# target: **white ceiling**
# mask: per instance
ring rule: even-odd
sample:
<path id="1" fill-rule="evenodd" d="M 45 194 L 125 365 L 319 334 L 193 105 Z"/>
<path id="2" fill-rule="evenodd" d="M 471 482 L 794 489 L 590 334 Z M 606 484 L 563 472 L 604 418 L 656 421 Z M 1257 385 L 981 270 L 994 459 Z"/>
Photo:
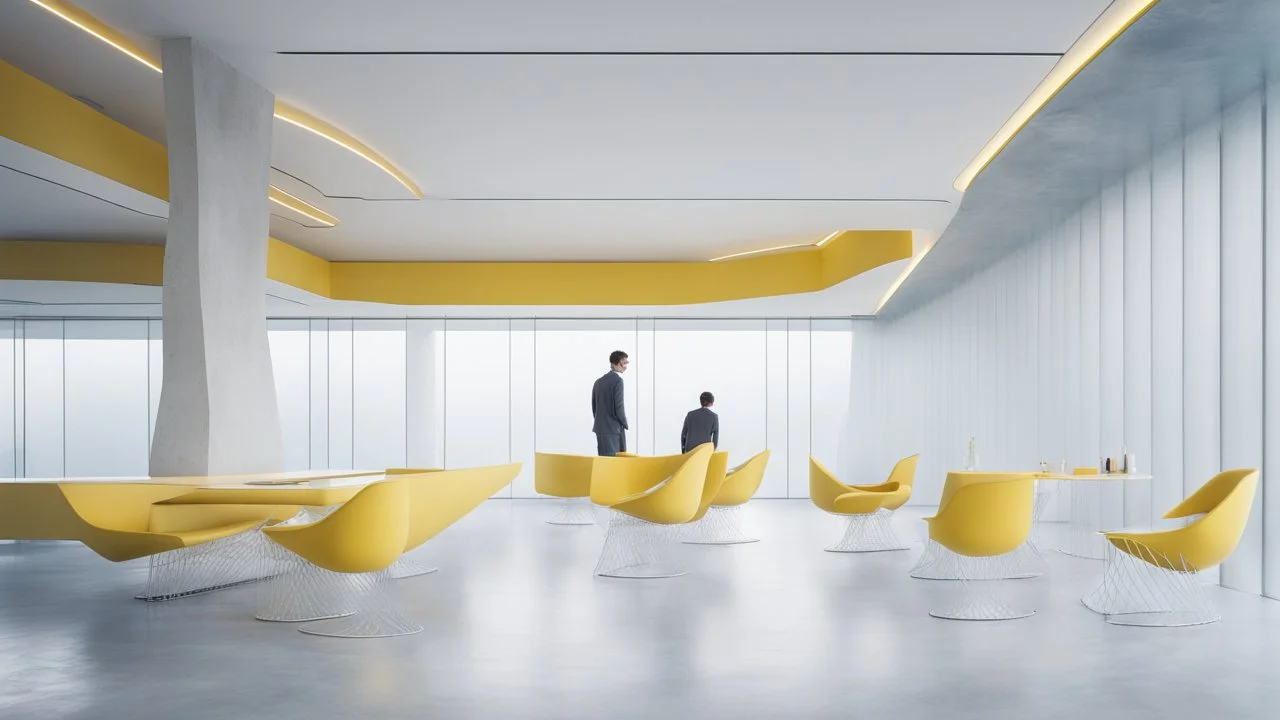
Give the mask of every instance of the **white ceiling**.
<path id="1" fill-rule="evenodd" d="M 336 260 L 690 260 L 786 242 L 816 239 L 836 229 L 914 229 L 936 234 L 948 224 L 960 197 L 950 186 L 956 175 L 1101 10 L 1108 0 L 956 0 L 647 2 L 474 0 L 468 2 L 263 0 L 81 0 L 80 5 L 154 49 L 158 37 L 190 35 L 204 42 L 283 98 L 353 133 L 408 172 L 429 196 L 417 202 L 325 198 L 324 194 L 385 198 L 404 197 L 401 188 L 357 159 L 278 124 L 272 164 L 299 179 L 277 183 L 342 219 L 339 227 L 323 231 L 274 220 L 273 233 L 304 248 Z M 0 4 L 0 57 L 72 94 L 87 96 L 115 118 L 156 138 L 163 137 L 162 78 L 30 3 L 16 1 Z M 445 52 L 429 55 L 278 55 L 298 51 Z"/>

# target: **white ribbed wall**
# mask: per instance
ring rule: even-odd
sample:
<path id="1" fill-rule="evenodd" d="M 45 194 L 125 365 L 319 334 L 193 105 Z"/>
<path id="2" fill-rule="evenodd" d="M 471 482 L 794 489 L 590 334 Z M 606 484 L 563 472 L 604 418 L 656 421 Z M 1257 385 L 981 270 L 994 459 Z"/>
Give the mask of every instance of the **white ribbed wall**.
<path id="1" fill-rule="evenodd" d="M 1099 193 L 1072 216 L 940 298 L 897 319 L 872 323 L 855 344 L 852 402 L 858 429 L 854 458 L 860 477 L 880 476 L 899 456 L 922 452 L 915 503 L 935 505 L 947 470 L 960 467 L 968 436 L 976 436 L 981 469 L 1035 469 L 1042 460 L 1094 466 L 1101 454 L 1117 455 L 1124 444 L 1156 478 L 1150 489 L 1132 484 L 1110 521 L 1132 523 L 1166 510 L 1221 469 L 1264 466 L 1264 456 L 1280 457 L 1280 112 L 1266 113 L 1266 95 L 1280 99 L 1280 84 L 1229 109 Z M 1263 487 L 1241 546 L 1220 573 L 1224 586 L 1280 598 L 1280 480 L 1263 472 Z"/>

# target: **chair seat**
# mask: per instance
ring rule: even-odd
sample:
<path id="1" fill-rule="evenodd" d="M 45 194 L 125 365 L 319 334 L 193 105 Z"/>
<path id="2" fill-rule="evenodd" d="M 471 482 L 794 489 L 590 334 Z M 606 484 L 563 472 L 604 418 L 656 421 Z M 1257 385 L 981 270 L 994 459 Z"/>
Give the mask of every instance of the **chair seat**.
<path id="1" fill-rule="evenodd" d="M 261 525 L 261 521 L 251 520 L 236 523 L 205 528 L 176 532 L 166 533 L 164 534 L 180 539 L 184 546 L 188 547 L 250 531 Z"/>

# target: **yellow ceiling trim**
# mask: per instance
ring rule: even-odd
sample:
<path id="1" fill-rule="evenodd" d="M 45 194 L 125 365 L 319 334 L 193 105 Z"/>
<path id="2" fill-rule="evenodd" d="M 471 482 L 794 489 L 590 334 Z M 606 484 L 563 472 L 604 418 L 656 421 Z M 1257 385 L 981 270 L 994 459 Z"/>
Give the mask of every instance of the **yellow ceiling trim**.
<path id="1" fill-rule="evenodd" d="M 407 175 L 365 144 L 339 128 L 293 106 L 277 100 L 275 105 L 274 116 L 290 124 L 306 130 L 360 157 L 389 175 L 420 199 L 423 195 L 420 189 Z M 136 45 L 122 33 L 84 10 L 64 0 L 29 0 L 35 4 L 123 53 L 156 72 L 163 73 L 160 59 Z"/>
<path id="2" fill-rule="evenodd" d="M 314 222 L 319 223 L 327 227 L 334 227 L 339 223 L 338 219 L 313 205 L 273 185 L 270 185 L 268 195 L 270 201 L 304 217 Z"/>
<path id="3" fill-rule="evenodd" d="M 330 299 L 403 305 L 682 305 L 816 292 L 884 264 L 910 257 L 913 234 L 909 231 L 849 231 L 820 250 L 719 263 L 693 262 L 617 263 L 541 263 L 331 262 L 272 238 L 268 240 L 268 278 Z M 0 279 L 92 282 L 162 285 L 163 246 L 78 242 L 0 241 Z"/>
<path id="4" fill-rule="evenodd" d="M 1000 153 L 1037 113 L 1075 77 L 1122 34 L 1160 1 L 1158 0 L 1115 0 L 1077 40 L 1059 60 L 1046 76 L 955 180 L 954 188 L 962 192 L 966 191 L 975 179 Z"/>
<path id="5" fill-rule="evenodd" d="M 803 243 L 789 244 L 739 252 L 711 258 L 708 262 L 721 262 L 726 260 L 737 259 L 753 256 L 771 254 L 787 251 L 802 249 L 821 248 L 834 239 L 847 231 L 839 230 L 831 233 L 814 243 Z"/>

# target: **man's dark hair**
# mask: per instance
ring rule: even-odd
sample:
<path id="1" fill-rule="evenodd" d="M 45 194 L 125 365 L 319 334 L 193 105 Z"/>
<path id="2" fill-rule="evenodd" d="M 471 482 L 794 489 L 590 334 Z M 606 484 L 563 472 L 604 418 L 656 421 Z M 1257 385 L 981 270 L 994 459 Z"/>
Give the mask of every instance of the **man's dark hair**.
<path id="1" fill-rule="evenodd" d="M 700 400 L 702 407 L 706 407 L 712 405 L 715 399 L 713 394 L 709 392 L 703 392 L 700 396 Z"/>
<path id="2" fill-rule="evenodd" d="M 628 353 L 618 350 L 611 353 L 609 357 L 610 365 L 617 365 L 624 359 L 629 358 Z"/>

